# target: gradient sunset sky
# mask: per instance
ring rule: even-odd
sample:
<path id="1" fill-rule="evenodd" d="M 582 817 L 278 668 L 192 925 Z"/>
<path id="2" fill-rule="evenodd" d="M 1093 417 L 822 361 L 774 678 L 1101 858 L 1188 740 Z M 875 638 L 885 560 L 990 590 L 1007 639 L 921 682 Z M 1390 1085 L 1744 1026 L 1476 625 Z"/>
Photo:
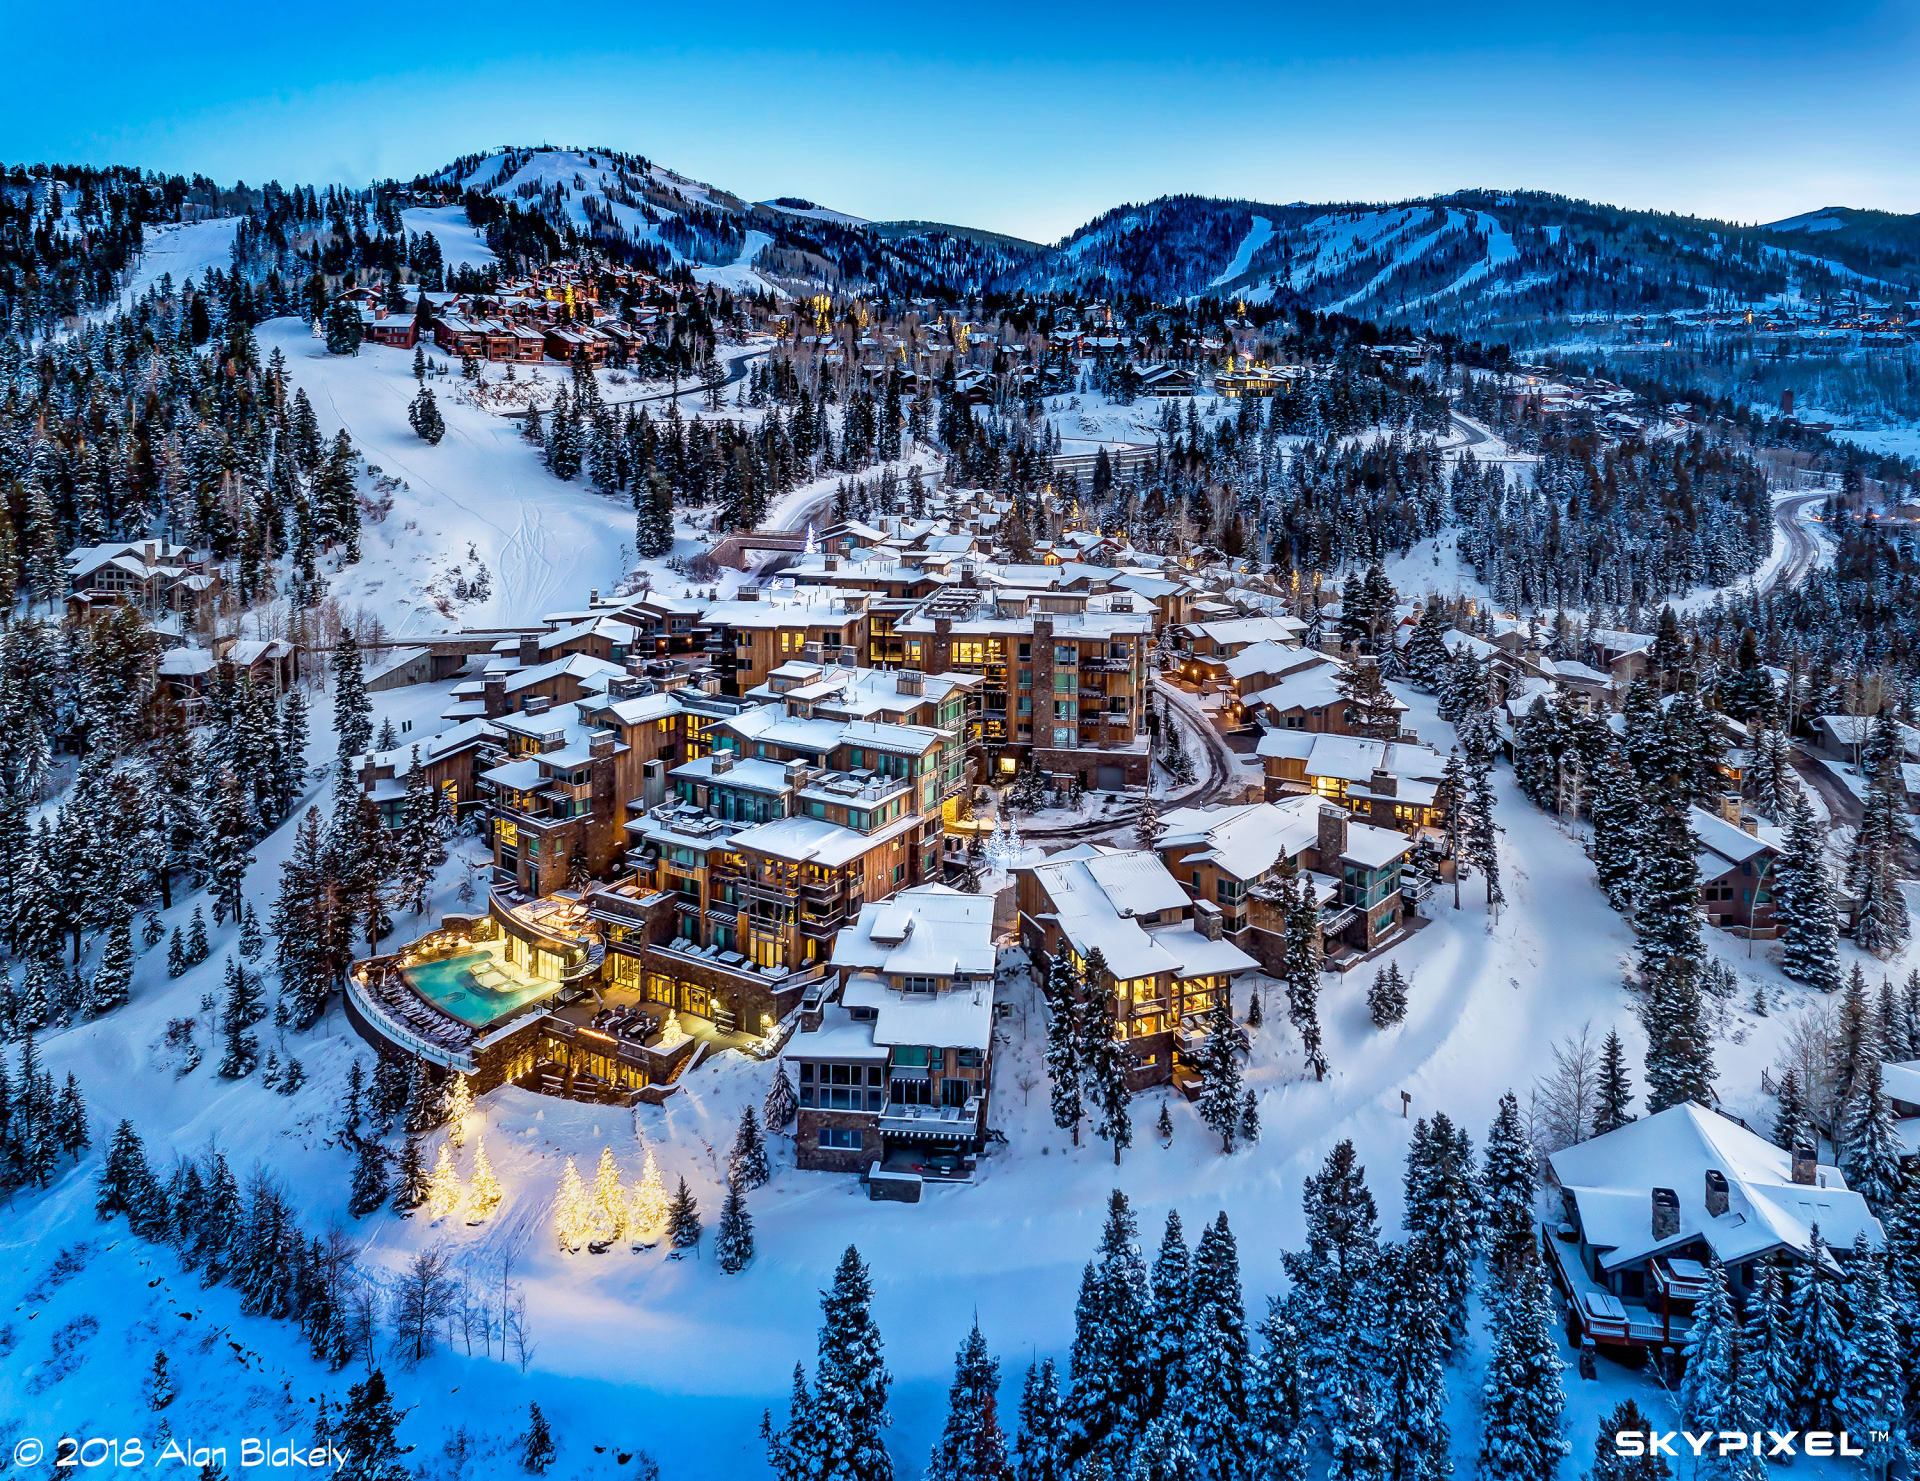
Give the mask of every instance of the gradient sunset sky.
<path id="1" fill-rule="evenodd" d="M 355 182 L 435 168 L 456 155 L 511 142 L 624 148 L 752 198 L 799 194 L 865 217 L 952 220 L 1052 241 L 1111 205 L 1181 190 L 1281 202 L 1391 199 L 1477 186 L 1539 188 L 1627 205 L 1764 221 L 1835 203 L 1920 212 L 1920 4 L 1625 1 L 1587 7 L 1551 3 L 1314 5 L 1202 3 L 817 5 L 728 0 L 712 5 L 442 3 L 297 13 L 275 5 L 99 3 L 81 8 L 34 4 L 8 28 L 17 50 L 0 137 L 0 159 L 122 163 L 250 181 Z"/>

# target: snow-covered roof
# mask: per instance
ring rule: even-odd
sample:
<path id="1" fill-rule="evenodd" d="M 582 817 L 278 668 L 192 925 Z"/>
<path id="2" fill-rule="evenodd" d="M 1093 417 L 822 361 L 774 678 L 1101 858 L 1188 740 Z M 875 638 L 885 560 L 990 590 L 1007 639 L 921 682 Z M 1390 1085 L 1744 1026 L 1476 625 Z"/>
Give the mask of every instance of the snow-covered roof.
<path id="1" fill-rule="evenodd" d="M 838 933 L 830 960 L 832 966 L 867 969 L 887 975 L 992 977 L 995 961 L 992 932 L 994 902 L 992 896 L 962 893 L 935 883 L 904 890 L 880 903 L 863 905 L 858 918 Z"/>
<path id="2" fill-rule="evenodd" d="M 674 766 L 670 773 L 673 778 L 713 784 L 748 791 L 779 794 L 789 790 L 789 778 L 785 763 L 754 758 L 734 759 L 730 766 L 716 775 L 713 768 L 715 753 Z M 730 753 L 716 753 L 723 756 Z"/>
<path id="3" fill-rule="evenodd" d="M 539 786 L 542 779 L 541 767 L 537 759 L 525 758 L 508 762 L 481 773 L 481 779 L 495 786 L 517 791 L 529 791 Z"/>
<path id="4" fill-rule="evenodd" d="M 1283 643 L 1305 631 L 1307 625 L 1295 618 L 1274 616 L 1255 616 L 1192 624 L 1193 628 L 1217 644 L 1226 645 L 1268 642 Z"/>
<path id="5" fill-rule="evenodd" d="M 1314 665 L 1286 675 L 1277 683 L 1248 697 L 1247 705 L 1266 705 L 1279 713 L 1299 709 L 1317 710 L 1327 708 L 1344 699 L 1339 683 L 1341 668 L 1336 665 Z"/>
<path id="6" fill-rule="evenodd" d="M 811 862 L 828 868 L 845 865 L 901 833 L 922 826 L 918 813 L 909 813 L 886 827 L 867 833 L 812 817 L 792 817 L 749 828 L 733 836 L 733 847 L 744 850 L 749 849 L 797 862 Z"/>
<path id="7" fill-rule="evenodd" d="M 1212 949 L 1219 944 L 1194 934 L 1190 923 L 1182 933 L 1169 921 L 1165 930 L 1149 932 L 1141 920 L 1156 921 L 1161 911 L 1185 912 L 1190 906 L 1187 896 L 1156 854 L 1141 850 L 1123 852 L 1096 845 L 1068 850 L 1034 867 L 1034 874 L 1050 901 L 1055 921 L 1076 952 L 1084 958 L 1098 948 L 1114 975 L 1124 978 L 1170 973 L 1181 978 L 1217 971 L 1245 971 L 1258 964 L 1234 947 L 1237 965 L 1192 967 L 1193 960 L 1233 962 Z M 1202 943 L 1189 953 L 1190 943 Z"/>
<path id="8" fill-rule="evenodd" d="M 1244 881 L 1260 878 L 1284 858 L 1290 860 L 1317 841 L 1320 798 L 1300 795 L 1277 802 L 1215 808 L 1182 808 L 1161 816 L 1163 831 L 1156 847 L 1162 850 L 1199 846 L 1204 852 L 1187 855 L 1184 862 L 1210 862 L 1230 877 Z"/>
<path id="9" fill-rule="evenodd" d="M 1785 843 L 1784 833 L 1769 825 L 1760 825 L 1758 836 L 1697 805 L 1689 807 L 1689 824 L 1696 838 L 1714 862 L 1703 862 L 1703 873 L 1712 878 L 1724 872 L 1729 866 L 1744 863 L 1765 853 L 1781 851 Z"/>
<path id="10" fill-rule="evenodd" d="M 1843 1249 L 1862 1233 L 1875 1247 L 1884 1243 L 1883 1229 L 1860 1195 L 1847 1189 L 1838 1168 L 1819 1166 L 1813 1185 L 1793 1182 L 1791 1154 L 1711 1110 L 1688 1102 L 1550 1155 L 1549 1161 L 1557 1182 L 1575 1198 L 1585 1240 L 1602 1252 L 1601 1265 L 1612 1270 L 1701 1239 L 1724 1261 L 1744 1261 L 1781 1246 L 1804 1256 L 1811 1250 L 1811 1229 L 1816 1223 L 1829 1245 Z M 1651 1193 L 1654 1188 L 1672 1189 L 1678 1199 L 1678 1233 L 1658 1240 L 1652 1234 Z M 1705 1206 L 1706 1173 L 1719 1171 L 1728 1181 L 1728 1212 L 1710 1218 Z"/>

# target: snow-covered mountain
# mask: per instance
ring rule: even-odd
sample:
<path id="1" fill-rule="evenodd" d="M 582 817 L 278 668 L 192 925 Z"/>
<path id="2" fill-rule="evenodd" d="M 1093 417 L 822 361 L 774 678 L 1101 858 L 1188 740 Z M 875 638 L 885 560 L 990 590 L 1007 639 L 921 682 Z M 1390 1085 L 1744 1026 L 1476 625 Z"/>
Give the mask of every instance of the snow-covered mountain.
<path id="1" fill-rule="evenodd" d="M 1009 240 L 921 223 L 891 229 L 795 196 L 754 202 L 633 155 L 603 149 L 513 148 L 458 159 L 444 169 L 410 183 L 416 191 L 457 192 L 496 254 L 506 260 L 570 254 L 583 246 L 658 270 L 687 266 L 698 277 L 744 291 L 846 289 L 956 297 L 980 291 L 1018 266 L 1019 254 Z"/>
<path id="2" fill-rule="evenodd" d="M 1537 192 L 1472 191 L 1399 203 L 1286 204 L 1178 195 L 1114 208 L 1049 248 L 969 227 L 922 222 L 875 222 L 793 195 L 755 202 L 628 153 L 543 147 L 468 156 L 412 185 L 458 194 L 502 257 L 555 255 L 586 246 L 663 269 L 677 265 L 739 289 L 848 289 L 957 298 L 986 290 L 1049 290 L 1165 300 L 1205 295 L 1487 333 L 1532 335 L 1582 318 L 1858 295 L 1885 303 L 1920 296 L 1920 219 L 1837 207 L 1760 227 L 1621 208 Z"/>

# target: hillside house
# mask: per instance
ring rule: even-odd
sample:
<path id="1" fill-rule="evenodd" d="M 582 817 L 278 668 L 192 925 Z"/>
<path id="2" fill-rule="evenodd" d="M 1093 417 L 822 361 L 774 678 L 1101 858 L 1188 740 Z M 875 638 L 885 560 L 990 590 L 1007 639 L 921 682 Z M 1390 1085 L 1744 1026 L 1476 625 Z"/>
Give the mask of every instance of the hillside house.
<path id="1" fill-rule="evenodd" d="M 990 1086 L 996 955 L 992 938 L 993 899 L 929 885 L 904 890 L 884 902 L 866 904 L 833 943 L 831 995 L 817 1008 L 802 1008 L 800 1031 L 789 1041 L 784 1057 L 793 1067 L 799 1105 L 795 1143 L 798 1166 L 813 1171 L 866 1171 L 873 1167 L 922 1177 L 963 1178 L 983 1143 Z"/>
<path id="2" fill-rule="evenodd" d="M 1685 1342 L 1696 1302 L 1705 1295 L 1708 1263 L 1718 1256 L 1737 1302 L 1753 1295 L 1768 1255 L 1801 1262 L 1810 1257 L 1815 1225 L 1831 1248 L 1844 1250 L 1863 1234 L 1872 1247 L 1884 1246 L 1885 1232 L 1860 1195 L 1848 1189 L 1838 1168 L 1819 1164 L 1813 1146 L 1783 1150 L 1724 1116 L 1696 1104 L 1676 1106 L 1550 1155 L 1548 1181 L 1560 1191 L 1561 1213 L 1541 1229 L 1548 1271 L 1568 1301 L 1568 1338 L 1618 1348 L 1678 1348 Z"/>
<path id="3" fill-rule="evenodd" d="M 1235 982 L 1260 964 L 1223 935 L 1222 911 L 1213 902 L 1193 900 L 1156 854 L 1145 850 L 1122 851 L 1099 845 L 1081 845 L 1015 871 L 1020 937 L 1037 974 L 1047 972 L 1056 954 L 1066 951 L 1084 977 L 1087 960 L 1097 948 L 1106 964 L 1105 974 L 1085 987 L 1113 1021 L 1116 1035 L 1126 1040 L 1133 1063 L 1129 1079 L 1134 1089 L 1170 1082 L 1205 1036 L 1204 1018 L 1219 993 L 1230 993 Z"/>

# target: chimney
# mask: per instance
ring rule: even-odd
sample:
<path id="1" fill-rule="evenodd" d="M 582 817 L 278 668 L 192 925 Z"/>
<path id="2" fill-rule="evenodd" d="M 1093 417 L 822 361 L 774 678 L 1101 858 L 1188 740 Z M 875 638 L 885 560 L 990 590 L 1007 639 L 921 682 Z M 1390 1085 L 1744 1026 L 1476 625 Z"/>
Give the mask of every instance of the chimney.
<path id="1" fill-rule="evenodd" d="M 1791 1179 L 1793 1183 L 1808 1186 L 1815 1185 L 1817 1172 L 1817 1151 L 1812 1145 L 1805 1143 L 1796 1143 L 1792 1150 Z"/>
<path id="2" fill-rule="evenodd" d="M 539 662 L 539 634 L 521 634 L 518 643 L 518 660 L 522 668 L 535 667 Z"/>
<path id="3" fill-rule="evenodd" d="M 912 696 L 924 696 L 924 675 L 921 671 L 904 669 L 897 672 L 896 677 L 897 690 L 901 695 Z"/>
<path id="4" fill-rule="evenodd" d="M 1374 768 L 1370 774 L 1369 791 L 1377 796 L 1393 797 L 1397 795 L 1397 774 L 1382 768 Z"/>
<path id="5" fill-rule="evenodd" d="M 1741 793 L 1734 791 L 1727 791 L 1720 794 L 1719 803 L 1719 815 L 1725 821 L 1737 827 L 1741 825 L 1742 817 L 1742 802 Z"/>
<path id="6" fill-rule="evenodd" d="M 1321 868 L 1324 873 L 1344 854 L 1347 841 L 1348 814 L 1344 809 L 1331 805 L 1321 805 L 1318 815 L 1318 847 Z"/>
<path id="7" fill-rule="evenodd" d="M 1679 1207 L 1677 1195 L 1672 1189 L 1655 1187 L 1651 1193 L 1651 1235 L 1656 1240 L 1665 1240 L 1677 1236 L 1680 1230 Z"/>
<path id="8" fill-rule="evenodd" d="M 731 751 L 714 750 L 710 756 L 710 775 L 714 777 L 725 775 L 731 771 L 735 757 Z"/>
<path id="9" fill-rule="evenodd" d="M 599 605 L 601 593 L 599 588 L 590 588 L 589 597 L 589 607 Z"/>
<path id="10" fill-rule="evenodd" d="M 1705 1174 L 1705 1205 L 1707 1216 L 1713 1218 L 1726 1214 L 1729 1208 L 1729 1187 L 1727 1178 L 1721 1170 L 1709 1168 Z"/>
<path id="11" fill-rule="evenodd" d="M 483 710 L 486 718 L 497 718 L 509 713 L 510 707 L 506 694 L 506 682 L 503 676 L 486 678 L 483 687 Z"/>
<path id="12" fill-rule="evenodd" d="M 609 759 L 615 754 L 616 738 L 612 731 L 596 731 L 589 738 L 589 755 L 591 760 Z"/>
<path id="13" fill-rule="evenodd" d="M 1194 905 L 1194 923 L 1197 934 L 1210 941 L 1217 941 L 1221 939 L 1223 926 L 1222 913 L 1217 905 L 1208 901 L 1196 901 Z"/>

